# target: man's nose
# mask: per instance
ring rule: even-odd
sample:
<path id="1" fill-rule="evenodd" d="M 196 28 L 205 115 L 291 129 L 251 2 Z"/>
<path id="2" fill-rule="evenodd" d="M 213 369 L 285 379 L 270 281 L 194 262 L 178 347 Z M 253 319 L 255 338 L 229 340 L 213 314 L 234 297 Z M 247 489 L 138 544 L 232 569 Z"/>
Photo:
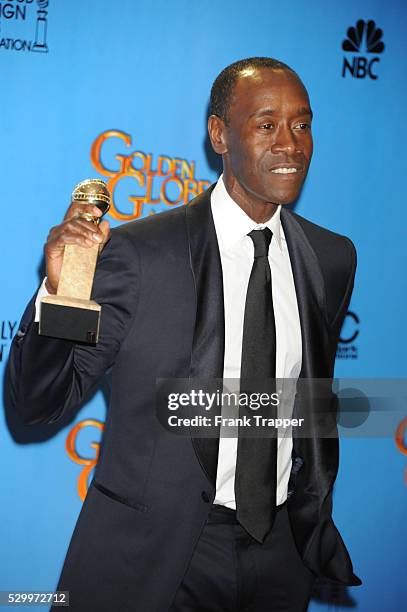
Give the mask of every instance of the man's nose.
<path id="1" fill-rule="evenodd" d="M 271 149 L 273 153 L 285 152 L 289 154 L 293 154 L 298 148 L 298 144 L 296 140 L 295 135 L 289 126 L 280 126 L 276 132 L 274 141 L 272 145 Z"/>

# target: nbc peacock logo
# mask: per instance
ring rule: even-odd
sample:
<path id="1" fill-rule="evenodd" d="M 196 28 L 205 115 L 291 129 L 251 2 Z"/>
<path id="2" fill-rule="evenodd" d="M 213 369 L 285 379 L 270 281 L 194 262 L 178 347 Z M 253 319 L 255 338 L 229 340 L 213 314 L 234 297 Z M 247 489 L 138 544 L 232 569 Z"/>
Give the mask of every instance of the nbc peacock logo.
<path id="1" fill-rule="evenodd" d="M 348 55 L 344 57 L 342 69 L 342 77 L 345 78 L 349 74 L 354 78 L 364 78 L 368 77 L 376 81 L 378 77 L 376 70 L 380 58 L 375 55 L 383 53 L 385 46 L 382 40 L 383 34 L 383 29 L 376 27 L 376 22 L 372 20 L 366 21 L 359 19 L 355 25 L 348 28 L 347 33 L 347 37 L 342 43 L 342 48 L 345 52 L 357 54 L 350 59 Z M 367 58 L 363 54 L 369 54 Z"/>

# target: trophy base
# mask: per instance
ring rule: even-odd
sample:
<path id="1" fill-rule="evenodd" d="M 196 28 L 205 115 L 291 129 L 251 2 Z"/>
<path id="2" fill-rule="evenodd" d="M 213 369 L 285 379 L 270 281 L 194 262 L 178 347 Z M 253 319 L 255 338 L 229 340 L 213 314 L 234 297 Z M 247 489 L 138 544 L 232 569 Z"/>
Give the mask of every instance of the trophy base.
<path id="1" fill-rule="evenodd" d="M 56 338 L 91 344 L 96 344 L 98 341 L 99 329 L 101 306 L 92 300 L 86 300 L 55 295 L 45 296 L 41 301 L 39 330 L 39 334 Z"/>

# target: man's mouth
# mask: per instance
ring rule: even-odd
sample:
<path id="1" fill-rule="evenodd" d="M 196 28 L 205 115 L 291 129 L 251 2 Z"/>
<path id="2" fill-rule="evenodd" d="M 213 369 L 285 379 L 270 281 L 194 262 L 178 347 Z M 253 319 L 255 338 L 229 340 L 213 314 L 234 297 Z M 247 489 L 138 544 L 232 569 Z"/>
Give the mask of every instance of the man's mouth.
<path id="1" fill-rule="evenodd" d="M 298 169 L 295 167 L 279 167 L 281 168 L 276 168 L 271 171 L 272 173 L 277 174 L 293 174 L 298 172 Z"/>

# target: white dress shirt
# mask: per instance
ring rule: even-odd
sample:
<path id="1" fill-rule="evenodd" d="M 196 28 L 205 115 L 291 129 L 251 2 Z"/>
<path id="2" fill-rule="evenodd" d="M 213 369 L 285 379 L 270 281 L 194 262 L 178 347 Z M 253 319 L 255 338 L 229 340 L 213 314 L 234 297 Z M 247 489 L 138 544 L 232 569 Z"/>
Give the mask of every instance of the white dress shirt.
<path id="1" fill-rule="evenodd" d="M 227 192 L 221 175 L 211 195 L 211 207 L 219 246 L 223 276 L 225 331 L 224 379 L 240 379 L 244 311 L 247 289 L 254 258 L 254 248 L 252 240 L 246 235 L 254 229 L 269 227 L 273 234 L 269 249 L 269 258 L 272 280 L 273 304 L 276 328 L 276 378 L 297 379 L 301 369 L 302 351 L 300 322 L 296 296 L 289 255 L 280 219 L 280 205 L 269 221 L 264 224 L 257 224 L 234 202 Z M 219 447 L 215 503 L 236 509 L 234 486 L 237 449 L 237 438 L 223 437 L 221 432 Z M 287 488 L 291 467 L 292 437 L 289 429 L 279 433 L 278 443 L 276 504 L 282 504 L 287 496 Z M 36 298 L 35 322 L 39 320 L 40 300 L 48 294 L 44 279 Z"/>
<path id="2" fill-rule="evenodd" d="M 37 293 L 35 304 L 35 317 L 34 321 L 39 323 L 40 319 L 40 314 L 41 302 L 42 298 L 48 296 L 49 292 L 47 291 L 45 283 L 46 283 L 46 276 L 43 280 L 41 285 Z"/>
<path id="3" fill-rule="evenodd" d="M 244 314 L 247 289 L 254 258 L 254 244 L 247 234 L 254 229 L 261 229 L 267 226 L 273 234 L 269 249 L 269 262 L 271 271 L 273 302 L 276 330 L 276 378 L 297 379 L 301 370 L 302 350 L 300 321 L 293 277 L 287 245 L 280 219 L 280 205 L 277 209 L 272 218 L 263 224 L 257 224 L 240 208 L 228 194 L 221 175 L 211 195 L 211 206 L 219 247 L 223 276 L 225 331 L 224 379 L 240 379 L 240 373 Z M 234 486 L 238 438 L 222 437 L 222 430 L 220 435 L 215 504 L 221 504 L 236 509 Z M 291 466 L 292 439 L 291 430 L 287 428 L 284 432 L 279 430 L 278 443 L 276 505 L 283 503 L 287 497 L 287 489 Z"/>

